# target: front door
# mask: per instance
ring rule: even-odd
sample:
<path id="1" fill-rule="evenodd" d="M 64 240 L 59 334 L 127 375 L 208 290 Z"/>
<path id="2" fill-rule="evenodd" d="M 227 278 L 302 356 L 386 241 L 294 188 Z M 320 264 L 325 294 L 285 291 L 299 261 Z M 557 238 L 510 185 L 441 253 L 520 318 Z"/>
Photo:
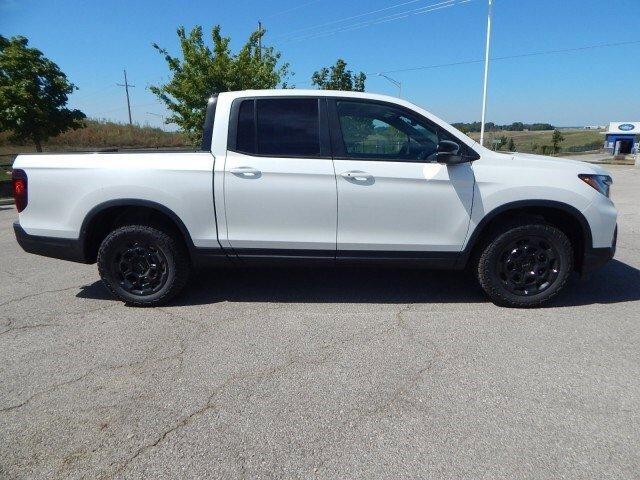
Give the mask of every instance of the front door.
<path id="1" fill-rule="evenodd" d="M 259 97 L 234 100 L 230 119 L 231 124 L 224 176 L 224 197 L 226 217 L 227 239 L 237 254 L 242 257 L 271 256 L 325 256 L 334 258 L 336 245 L 337 199 L 335 176 L 330 151 L 325 101 L 317 98 L 269 98 Z"/>
<path id="2" fill-rule="evenodd" d="M 332 119 L 332 140 L 336 149 L 334 161 L 337 179 L 338 199 L 338 221 L 337 242 L 338 256 L 345 258 L 423 258 L 436 257 L 443 252 L 444 257 L 461 251 L 469 225 L 473 197 L 474 177 L 470 163 L 451 166 L 435 163 L 435 153 L 438 142 L 443 139 L 457 141 L 448 132 L 424 118 L 404 108 L 387 103 L 347 99 L 330 102 Z"/>

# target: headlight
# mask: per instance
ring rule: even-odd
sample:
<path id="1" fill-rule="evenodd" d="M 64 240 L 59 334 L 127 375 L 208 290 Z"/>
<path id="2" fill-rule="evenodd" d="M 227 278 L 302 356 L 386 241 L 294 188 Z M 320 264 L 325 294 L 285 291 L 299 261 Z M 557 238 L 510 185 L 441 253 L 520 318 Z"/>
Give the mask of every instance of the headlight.
<path id="1" fill-rule="evenodd" d="M 607 175 L 587 174 L 579 174 L 578 177 L 587 184 L 599 192 L 607 197 L 611 196 L 610 195 L 610 188 L 613 183 L 613 181 L 611 177 Z"/>

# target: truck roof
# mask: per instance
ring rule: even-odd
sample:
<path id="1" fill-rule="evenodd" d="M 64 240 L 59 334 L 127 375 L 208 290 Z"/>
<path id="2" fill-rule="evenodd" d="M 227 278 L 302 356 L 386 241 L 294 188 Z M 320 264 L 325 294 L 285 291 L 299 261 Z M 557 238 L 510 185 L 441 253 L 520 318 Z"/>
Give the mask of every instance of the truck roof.
<path id="1" fill-rule="evenodd" d="M 398 102 L 407 102 L 395 97 L 386 95 L 364 92 L 345 91 L 333 90 L 305 89 L 270 89 L 264 90 L 248 90 L 228 92 L 221 92 L 220 95 L 235 97 L 252 96 L 314 96 L 347 97 Z"/>

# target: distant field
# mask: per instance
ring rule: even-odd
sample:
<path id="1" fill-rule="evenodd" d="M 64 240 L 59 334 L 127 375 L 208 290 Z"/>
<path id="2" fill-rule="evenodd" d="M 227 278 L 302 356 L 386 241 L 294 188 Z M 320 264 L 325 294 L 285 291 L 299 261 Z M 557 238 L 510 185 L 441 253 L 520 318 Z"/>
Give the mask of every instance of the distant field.
<path id="1" fill-rule="evenodd" d="M 553 131 L 537 131 L 523 132 L 498 131 L 486 133 L 485 145 L 490 145 L 493 139 L 503 136 L 509 138 L 513 138 L 517 151 L 525 153 L 534 151 L 534 146 L 537 145 L 539 151 L 541 146 L 545 145 L 552 146 L 552 141 Z M 583 150 L 596 150 L 602 147 L 604 141 L 604 137 L 600 131 L 576 129 L 560 130 L 565 139 L 561 144 L 561 152 L 568 151 L 572 148 L 578 149 L 585 147 Z M 468 135 L 475 140 L 479 140 L 480 133 L 473 132 Z"/>
<path id="2" fill-rule="evenodd" d="M 108 148 L 161 148 L 186 147 L 190 144 L 180 133 L 163 131 L 162 129 L 145 126 L 129 125 L 103 121 L 87 120 L 85 128 L 67 132 L 51 139 L 43 145 L 44 152 L 88 150 Z M 0 134 L 0 165 L 11 163 L 17 153 L 35 152 L 34 144 L 18 145 L 10 143 L 7 134 Z"/>

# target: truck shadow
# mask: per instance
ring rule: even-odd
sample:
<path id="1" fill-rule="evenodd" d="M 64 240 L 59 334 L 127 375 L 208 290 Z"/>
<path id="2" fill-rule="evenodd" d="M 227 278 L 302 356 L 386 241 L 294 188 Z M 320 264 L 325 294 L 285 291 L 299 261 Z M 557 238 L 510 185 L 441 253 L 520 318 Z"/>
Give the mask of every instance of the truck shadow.
<path id="1" fill-rule="evenodd" d="M 489 303 L 471 273 L 462 272 L 383 269 L 365 268 L 311 268 L 263 268 L 259 269 L 231 269 L 202 271 L 195 275 L 183 295 L 170 305 L 202 305 L 225 301 L 238 302 L 318 303 L 376 303 L 385 304 L 408 303 Z M 572 276 L 566 289 L 547 308 L 619 303 L 640 300 L 640 270 L 618 261 L 614 260 L 585 280 L 580 280 L 577 275 Z M 77 295 L 81 298 L 107 299 L 112 297 L 100 281 L 84 287 Z"/>

